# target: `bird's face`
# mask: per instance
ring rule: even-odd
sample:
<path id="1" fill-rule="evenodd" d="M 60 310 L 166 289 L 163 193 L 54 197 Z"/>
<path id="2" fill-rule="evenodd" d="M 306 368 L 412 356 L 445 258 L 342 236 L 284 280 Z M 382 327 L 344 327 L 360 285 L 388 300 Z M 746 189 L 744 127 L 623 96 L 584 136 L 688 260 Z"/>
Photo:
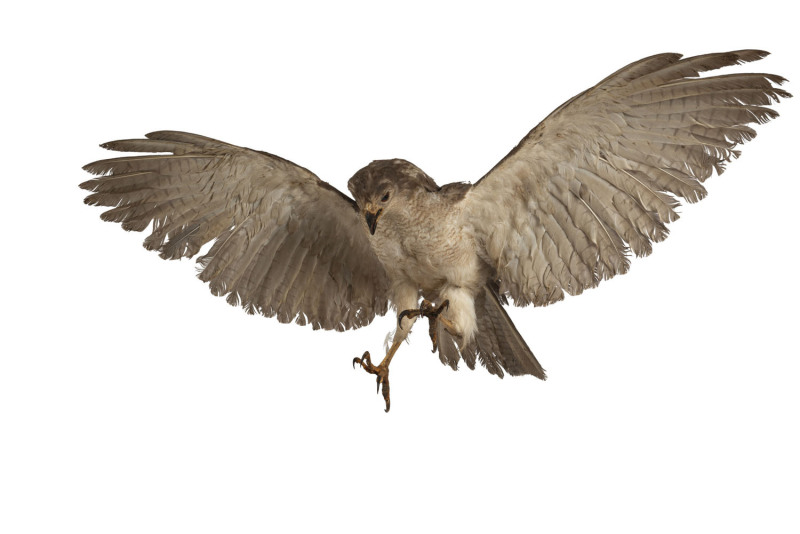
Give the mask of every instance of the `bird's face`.
<path id="1" fill-rule="evenodd" d="M 389 209 L 396 192 L 396 186 L 390 182 L 386 181 L 378 186 L 377 192 L 371 195 L 364 205 L 363 212 L 367 226 L 371 234 L 374 235 L 376 230 L 379 217 L 383 214 L 385 210 Z"/>
<path id="2" fill-rule="evenodd" d="M 438 189 L 434 182 L 422 171 L 412 164 L 404 160 L 395 159 L 374 161 L 357 172 L 348 182 L 348 187 L 360 209 L 369 232 L 372 236 L 378 231 L 380 219 L 391 213 L 403 204 L 403 199 L 422 189 Z"/>

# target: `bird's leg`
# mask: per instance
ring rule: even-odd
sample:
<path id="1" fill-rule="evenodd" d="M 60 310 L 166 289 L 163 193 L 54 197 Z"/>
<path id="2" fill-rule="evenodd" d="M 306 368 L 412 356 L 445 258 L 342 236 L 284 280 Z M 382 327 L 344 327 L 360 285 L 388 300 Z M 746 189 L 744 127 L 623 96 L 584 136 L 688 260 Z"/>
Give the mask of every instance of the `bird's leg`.
<path id="1" fill-rule="evenodd" d="M 398 324 L 400 324 L 403 318 L 414 318 L 420 316 L 428 317 L 429 323 L 429 334 L 433 344 L 433 348 L 432 352 L 436 352 L 438 346 L 437 323 L 441 323 L 449 333 L 456 336 L 461 336 L 457 328 L 451 321 L 441 315 L 443 311 L 449 307 L 449 301 L 445 300 L 437 307 L 430 301 L 423 299 L 419 308 L 406 310 L 402 311 L 398 316 Z"/>
<path id="2" fill-rule="evenodd" d="M 373 365 L 370 359 L 370 355 L 368 351 L 364 353 L 362 357 L 353 359 L 353 367 L 357 362 L 366 372 L 376 375 L 377 390 L 382 391 L 386 407 L 384 412 L 390 411 L 390 392 L 388 374 L 389 376 L 389 365 L 395 353 L 403 341 L 399 339 L 394 341 L 384 358 L 378 366 Z"/>

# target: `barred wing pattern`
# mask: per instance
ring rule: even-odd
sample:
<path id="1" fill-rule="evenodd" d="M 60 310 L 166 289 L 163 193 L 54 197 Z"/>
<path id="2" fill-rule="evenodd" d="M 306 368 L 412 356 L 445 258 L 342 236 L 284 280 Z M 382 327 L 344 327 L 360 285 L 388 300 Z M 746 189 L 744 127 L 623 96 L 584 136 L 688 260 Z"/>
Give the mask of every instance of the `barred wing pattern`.
<path id="1" fill-rule="evenodd" d="M 216 240 L 207 254 L 197 259 L 203 270 L 198 275 L 216 295 L 227 295 L 228 303 L 243 306 L 247 312 L 275 316 L 282 322 L 310 323 L 315 328 L 342 330 L 364 326 L 387 311 L 389 283 L 385 271 L 372 250 L 360 223 L 355 202 L 305 169 L 279 157 L 192 134 L 162 130 L 146 135 L 146 139 L 113 141 L 100 146 L 122 152 L 172 153 L 100 160 L 83 168 L 99 176 L 80 185 L 93 193 L 84 200 L 87 204 L 113 207 L 101 215 L 102 220 L 122 223 L 124 230 L 142 231 L 152 223 L 152 232 L 144 241 L 145 248 L 159 251 L 162 258 L 171 259 L 194 256 L 208 241 Z"/>
<path id="2" fill-rule="evenodd" d="M 512 297 L 517 305 L 544 305 L 562 300 L 565 292 L 574 296 L 629 268 L 629 250 L 639 257 L 650 254 L 653 242 L 661 241 L 669 234 L 665 224 L 676 219 L 677 196 L 693 203 L 707 195 L 702 182 L 739 154 L 735 146 L 756 137 L 749 123 L 764 123 L 778 114 L 766 105 L 792 95 L 774 86 L 786 80 L 772 74 L 735 74 L 699 77 L 702 72 L 764 58 L 767 52 L 748 50 L 683 58 L 678 54 L 659 54 L 630 64 L 561 106 L 528 134 L 517 147 L 476 184 L 465 200 L 467 217 L 481 241 L 483 258 L 494 267 L 501 284 L 501 293 Z"/>

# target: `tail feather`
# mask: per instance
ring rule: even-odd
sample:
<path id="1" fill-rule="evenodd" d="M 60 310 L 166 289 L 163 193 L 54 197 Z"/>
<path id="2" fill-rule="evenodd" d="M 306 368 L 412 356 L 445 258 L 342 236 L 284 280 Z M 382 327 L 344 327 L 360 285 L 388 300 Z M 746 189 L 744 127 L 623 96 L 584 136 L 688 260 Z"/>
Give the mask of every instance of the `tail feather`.
<path id="1" fill-rule="evenodd" d="M 456 370 L 460 354 L 469 368 L 474 369 L 477 360 L 490 372 L 502 378 L 506 372 L 513 376 L 529 374 L 545 381 L 546 373 L 516 328 L 503 307 L 496 285 L 487 284 L 475 298 L 475 308 L 478 327 L 474 338 L 467 347 L 459 349 L 455 339 L 444 328 L 440 323 L 438 327 L 439 355 L 441 362 Z"/>

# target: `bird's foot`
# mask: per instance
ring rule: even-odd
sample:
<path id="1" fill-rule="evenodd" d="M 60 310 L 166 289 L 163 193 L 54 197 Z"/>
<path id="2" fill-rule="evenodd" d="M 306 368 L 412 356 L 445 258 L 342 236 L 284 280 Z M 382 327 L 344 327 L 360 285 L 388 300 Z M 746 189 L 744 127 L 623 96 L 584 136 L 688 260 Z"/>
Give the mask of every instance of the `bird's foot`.
<path id="1" fill-rule="evenodd" d="M 457 335 L 457 331 L 453 323 L 444 317 L 441 317 L 442 312 L 449 307 L 449 301 L 445 300 L 437 307 L 430 301 L 423 299 L 419 309 L 404 310 L 398 316 L 398 325 L 400 327 L 403 317 L 412 318 L 422 316 L 428 318 L 429 322 L 429 334 L 433 344 L 432 352 L 436 352 L 438 345 L 438 334 L 437 323 L 441 322 L 446 329 L 450 332 Z"/>
<path id="2" fill-rule="evenodd" d="M 388 376 L 389 374 L 388 362 L 386 357 L 377 367 L 371 363 L 369 351 L 366 351 L 362 357 L 353 359 L 353 367 L 355 368 L 356 363 L 360 364 L 363 369 L 368 373 L 376 375 L 377 390 L 376 393 L 382 391 L 386 407 L 384 412 L 389 412 L 390 408 L 390 392 Z M 388 360 L 392 359 L 389 356 Z"/>

